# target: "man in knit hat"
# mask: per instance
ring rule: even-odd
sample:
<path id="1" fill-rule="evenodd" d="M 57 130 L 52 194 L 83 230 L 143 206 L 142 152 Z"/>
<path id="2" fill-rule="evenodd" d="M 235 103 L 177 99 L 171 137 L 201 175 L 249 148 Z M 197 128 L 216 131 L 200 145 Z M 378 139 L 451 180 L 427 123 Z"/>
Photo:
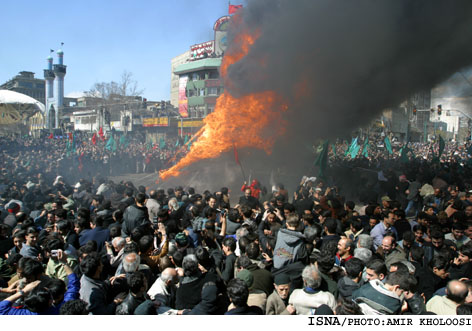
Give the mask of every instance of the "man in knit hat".
<path id="1" fill-rule="evenodd" d="M 266 305 L 266 315 L 287 315 L 294 314 L 295 310 L 292 305 L 288 305 L 288 301 L 290 289 L 290 279 L 288 275 L 283 273 L 275 276 L 274 279 L 274 286 L 275 288 L 272 294 L 268 297 Z"/>

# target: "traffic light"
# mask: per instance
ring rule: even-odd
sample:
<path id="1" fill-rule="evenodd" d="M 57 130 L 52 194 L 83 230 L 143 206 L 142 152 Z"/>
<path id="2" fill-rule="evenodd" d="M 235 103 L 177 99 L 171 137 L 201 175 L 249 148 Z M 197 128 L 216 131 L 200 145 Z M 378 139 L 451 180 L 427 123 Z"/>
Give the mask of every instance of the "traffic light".
<path id="1" fill-rule="evenodd" d="M 438 116 L 440 116 L 442 112 L 442 105 L 439 105 L 437 106 L 438 110 Z"/>
<path id="2" fill-rule="evenodd" d="M 143 108 L 147 108 L 147 98 L 143 98 L 142 104 Z"/>
<path id="3" fill-rule="evenodd" d="M 416 115 L 417 113 L 417 109 L 415 108 L 417 107 L 413 108 L 412 113 L 413 111 L 413 115 Z"/>

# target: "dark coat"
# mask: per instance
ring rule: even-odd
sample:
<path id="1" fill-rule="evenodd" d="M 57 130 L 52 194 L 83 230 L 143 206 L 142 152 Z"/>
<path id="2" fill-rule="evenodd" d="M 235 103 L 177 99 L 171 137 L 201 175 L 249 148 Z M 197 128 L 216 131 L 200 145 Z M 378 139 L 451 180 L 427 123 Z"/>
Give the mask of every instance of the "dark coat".
<path id="1" fill-rule="evenodd" d="M 125 211 L 123 216 L 122 231 L 122 236 L 125 237 L 130 236 L 132 230 L 137 227 L 144 224 L 149 222 L 148 210 L 145 206 L 141 207 L 136 205 L 132 205 L 127 207 Z"/>
<path id="2" fill-rule="evenodd" d="M 144 296 L 139 297 L 133 296 L 130 292 L 125 299 L 124 298 L 123 302 L 116 307 L 116 315 L 133 315 L 136 308 L 141 304 L 147 300 Z"/>
<path id="3" fill-rule="evenodd" d="M 237 307 L 225 313 L 225 315 L 264 315 L 264 314 L 263 310 L 259 307 L 255 306 L 247 306 L 247 305 L 243 307 Z"/>
<path id="4" fill-rule="evenodd" d="M 99 253 L 102 249 L 104 245 L 104 243 L 110 239 L 110 232 L 107 228 L 103 228 L 98 226 L 88 231 L 84 231 L 80 232 L 79 241 L 81 247 L 89 241 L 94 240 L 97 242 L 97 250 Z"/>

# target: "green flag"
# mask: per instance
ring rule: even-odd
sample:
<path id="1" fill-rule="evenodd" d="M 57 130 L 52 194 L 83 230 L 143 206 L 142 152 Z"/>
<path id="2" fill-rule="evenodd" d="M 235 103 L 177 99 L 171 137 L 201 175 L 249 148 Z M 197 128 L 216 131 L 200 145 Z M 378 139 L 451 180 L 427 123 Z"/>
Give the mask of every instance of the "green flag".
<path id="1" fill-rule="evenodd" d="M 184 139 L 184 144 L 187 144 L 188 140 L 188 137 L 190 136 L 186 135 Z"/>
<path id="2" fill-rule="evenodd" d="M 366 158 L 368 158 L 368 150 L 370 146 L 368 142 L 368 140 L 367 138 L 364 142 L 363 149 L 361 155 L 365 157 Z"/>
<path id="3" fill-rule="evenodd" d="M 180 143 L 180 139 L 178 137 L 176 141 L 175 147 L 179 147 Z"/>
<path id="4" fill-rule="evenodd" d="M 117 150 L 117 146 L 116 142 L 113 137 L 113 135 L 112 134 L 106 144 L 106 149 L 111 151 L 114 152 Z"/>
<path id="5" fill-rule="evenodd" d="M 76 152 L 75 140 L 75 136 L 73 134 L 72 137 L 72 142 L 69 138 L 67 141 L 66 146 L 66 154 L 68 157 Z"/>
<path id="6" fill-rule="evenodd" d="M 315 166 L 319 167 L 318 177 L 323 178 L 327 163 L 328 157 L 329 140 L 327 140 L 321 145 L 322 147 L 320 153 L 319 153 L 317 158 L 315 161 Z"/>
<path id="7" fill-rule="evenodd" d="M 360 145 L 356 145 L 351 151 L 350 153 L 351 159 L 354 159 L 358 154 L 361 147 Z"/>
<path id="8" fill-rule="evenodd" d="M 126 135 L 124 134 L 120 137 L 119 144 L 122 148 L 127 148 L 127 147 L 129 144 L 129 142 Z"/>
<path id="9" fill-rule="evenodd" d="M 438 157 L 440 157 L 441 156 L 443 152 L 445 147 L 445 143 L 441 135 L 439 135 L 439 153 Z"/>
<path id="10" fill-rule="evenodd" d="M 407 163 L 409 161 L 408 157 L 408 153 L 411 152 L 411 148 L 410 150 L 407 146 L 403 146 L 400 151 L 400 161 L 404 163 Z"/>
<path id="11" fill-rule="evenodd" d="M 166 144 L 166 143 L 163 137 L 161 137 L 160 140 L 159 144 L 159 148 L 161 149 L 165 148 Z"/>
<path id="12" fill-rule="evenodd" d="M 387 150 L 389 154 L 393 154 L 392 147 L 390 141 L 388 137 L 385 137 L 384 141 L 385 145 L 385 147 Z"/>
<path id="13" fill-rule="evenodd" d="M 350 153 L 352 158 L 352 154 L 353 150 L 357 148 L 358 144 L 357 142 L 358 138 L 356 137 L 357 138 L 353 138 L 351 143 L 348 149 L 346 150 L 345 155 L 346 157 Z"/>

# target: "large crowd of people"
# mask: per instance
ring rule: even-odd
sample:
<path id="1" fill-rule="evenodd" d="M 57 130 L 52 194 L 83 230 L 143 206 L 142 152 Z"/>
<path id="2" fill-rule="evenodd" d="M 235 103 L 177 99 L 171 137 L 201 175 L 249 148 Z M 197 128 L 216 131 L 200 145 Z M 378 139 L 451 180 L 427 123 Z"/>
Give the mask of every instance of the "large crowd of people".
<path id="1" fill-rule="evenodd" d="M 105 142 L 97 146 L 76 134 L 76 151 L 68 154 L 67 139 L 34 139 L 1 140 L 0 181 L 0 314 L 11 315 L 66 314 L 225 315 L 298 315 L 428 314 L 451 315 L 472 313 L 472 178 L 468 146 L 448 142 L 441 156 L 437 144 L 410 144 L 407 158 L 401 157 L 400 146 L 394 148 L 392 158 L 379 148 L 368 156 L 351 158 L 339 155 L 348 145 L 333 146 L 324 178 L 304 177 L 291 193 L 280 183 L 267 192 L 257 180 L 244 184 L 239 192 L 230 192 L 223 182 L 218 192 L 201 191 L 185 186 L 149 190 L 142 186 L 135 187 L 131 181 L 115 182 L 106 177 L 111 174 L 141 171 L 138 156 L 150 151 L 159 161 L 172 158 L 162 148 L 154 149 L 138 139 L 111 153 L 104 148 Z"/>

